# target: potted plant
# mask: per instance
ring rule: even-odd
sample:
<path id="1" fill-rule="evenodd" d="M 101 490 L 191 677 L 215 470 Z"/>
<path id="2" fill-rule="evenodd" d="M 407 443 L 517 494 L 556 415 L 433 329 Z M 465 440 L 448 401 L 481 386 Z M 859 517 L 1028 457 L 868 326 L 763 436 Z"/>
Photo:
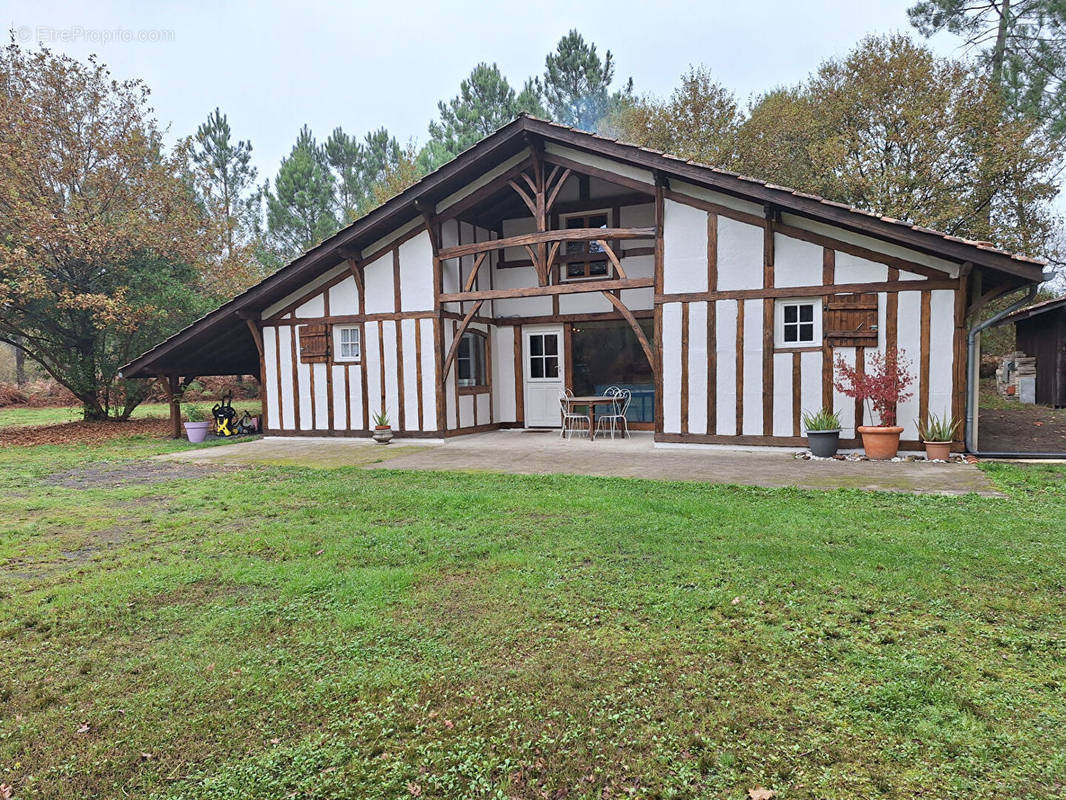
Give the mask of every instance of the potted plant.
<path id="1" fill-rule="evenodd" d="M 877 417 L 879 424 L 870 426 L 858 424 L 856 429 L 862 438 L 865 455 L 872 460 L 888 460 L 894 458 L 898 452 L 900 435 L 904 429 L 896 424 L 896 412 L 899 403 L 910 398 L 913 393 L 907 388 L 914 382 L 914 377 L 909 371 L 909 364 L 904 357 L 904 352 L 889 347 L 884 353 L 876 352 L 871 356 L 868 367 L 861 372 L 838 356 L 835 367 L 839 376 L 834 384 L 837 389 L 846 395 L 863 401 L 869 408 L 871 418 Z"/>
<path id="2" fill-rule="evenodd" d="M 833 409 L 823 409 L 815 413 L 803 412 L 802 417 L 810 451 L 813 456 L 821 458 L 832 458 L 836 453 L 839 445 L 840 423 L 838 414 Z"/>
<path id="3" fill-rule="evenodd" d="M 207 419 L 206 413 L 200 406 L 192 405 L 185 408 L 186 421 L 184 425 L 188 439 L 192 443 L 202 443 L 205 439 L 207 434 L 213 423 Z"/>
<path id="4" fill-rule="evenodd" d="M 960 424 L 958 420 L 945 414 L 943 417 L 930 413 L 924 421 L 918 420 L 918 428 L 919 434 L 924 444 L 928 460 L 948 461 L 951 443 L 955 436 Z"/>
<path id="5" fill-rule="evenodd" d="M 389 418 L 386 411 L 382 410 L 374 414 L 374 420 L 375 426 L 372 438 L 380 444 L 387 444 L 393 439 L 393 435 Z"/>

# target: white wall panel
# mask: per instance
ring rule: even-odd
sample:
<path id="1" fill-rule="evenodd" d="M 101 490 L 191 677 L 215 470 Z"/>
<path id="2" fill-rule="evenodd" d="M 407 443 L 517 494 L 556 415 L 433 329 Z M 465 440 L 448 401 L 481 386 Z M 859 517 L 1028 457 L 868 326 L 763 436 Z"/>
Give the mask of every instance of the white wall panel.
<path id="1" fill-rule="evenodd" d="M 394 312 L 395 302 L 393 287 L 393 257 L 391 252 L 388 252 L 364 267 L 364 287 L 366 294 L 365 309 L 367 314 Z"/>
<path id="2" fill-rule="evenodd" d="M 298 318 L 316 318 L 324 316 L 324 294 L 320 293 L 313 296 L 307 301 L 295 309 L 295 316 Z"/>
<path id="3" fill-rule="evenodd" d="M 348 397 L 345 390 L 345 377 L 348 367 L 344 364 L 334 364 L 330 366 L 331 372 L 331 383 L 333 398 L 333 418 L 330 427 L 335 430 L 346 430 L 348 426 Z"/>
<path id="4" fill-rule="evenodd" d="M 839 391 L 834 385 L 833 394 L 833 400 L 834 408 L 839 415 L 842 427 L 841 438 L 852 438 L 856 436 L 855 400 Z M 834 363 L 838 358 L 850 367 L 854 367 L 856 355 L 855 348 L 834 348 Z M 834 365 L 834 376 L 836 376 L 836 369 Z"/>
<path id="5" fill-rule="evenodd" d="M 472 395 L 460 395 L 459 400 L 459 427 L 470 427 L 474 425 L 474 401 L 476 396 Z"/>
<path id="6" fill-rule="evenodd" d="M 382 323 L 382 333 L 384 344 L 386 407 L 392 425 L 397 429 L 399 424 L 399 413 L 397 367 L 397 330 L 395 321 L 387 320 Z"/>
<path id="7" fill-rule="evenodd" d="M 277 364 L 277 329 L 273 327 L 263 327 L 262 334 L 264 353 L 264 375 L 265 385 L 263 389 L 266 405 L 266 416 L 270 427 L 275 429 L 283 427 L 279 422 L 278 373 Z"/>
<path id="8" fill-rule="evenodd" d="M 708 372 L 707 349 L 707 303 L 695 302 L 689 304 L 689 332 L 688 339 L 689 345 L 688 384 L 688 427 L 690 434 L 707 434 L 707 406 Z"/>
<path id="9" fill-rule="evenodd" d="M 792 388 L 793 366 L 793 354 L 789 352 L 782 352 L 773 354 L 774 393 L 773 402 L 773 425 L 772 436 L 791 436 L 793 432 Z"/>
<path id="10" fill-rule="evenodd" d="M 822 284 L 823 247 L 777 233 L 774 239 L 774 283 L 776 287 L 818 286 Z"/>
<path id="11" fill-rule="evenodd" d="M 372 427 L 374 415 L 381 409 L 381 385 L 378 326 L 374 321 L 364 325 L 364 332 L 363 367 L 366 371 L 367 387 L 368 424 Z"/>
<path id="12" fill-rule="evenodd" d="M 416 355 L 416 321 L 412 319 L 401 320 L 402 347 L 404 360 L 403 400 L 406 430 L 421 430 L 421 422 L 418 411 L 418 365 Z M 431 320 L 427 320 L 424 324 L 431 324 Z"/>
<path id="13" fill-rule="evenodd" d="M 446 428 L 452 431 L 458 427 L 458 409 L 456 403 L 456 386 L 457 376 L 454 364 L 448 371 L 444 387 Z M 444 345 L 442 349 L 442 363 L 450 349 L 454 336 L 454 324 L 449 319 L 442 321 L 444 328 Z"/>
<path id="14" fill-rule="evenodd" d="M 362 383 L 361 385 L 363 367 L 356 365 L 347 366 L 348 374 L 348 402 L 350 406 L 350 419 L 352 430 L 364 430 L 363 420 Z"/>
<path id="15" fill-rule="evenodd" d="M 835 282 L 841 284 L 849 283 L 882 282 L 887 281 L 888 275 L 888 269 L 886 265 L 861 258 L 843 252 L 837 251 L 835 257 Z"/>
<path id="16" fill-rule="evenodd" d="M 664 265 L 663 288 L 666 293 L 707 291 L 707 215 L 705 211 L 667 199 L 664 204 L 663 247 Z"/>
<path id="17" fill-rule="evenodd" d="M 801 352 L 801 413 L 808 412 L 815 413 L 822 408 L 822 397 L 821 372 L 823 356 L 821 352 Z M 802 419 L 801 421 L 801 434 L 802 432 Z"/>
<path id="18" fill-rule="evenodd" d="M 761 435 L 763 431 L 762 343 L 763 323 L 763 301 L 759 299 L 745 301 L 744 320 L 744 366 L 743 435 Z"/>
<path id="19" fill-rule="evenodd" d="M 928 411 L 937 415 L 950 417 L 952 412 L 952 398 L 954 351 L 953 345 L 954 329 L 954 292 L 950 290 L 933 290 L 931 294 L 931 336 Z"/>
<path id="20" fill-rule="evenodd" d="M 298 361 L 297 366 L 297 386 L 299 399 L 298 406 L 299 417 L 298 426 L 299 430 L 312 430 L 311 379 L 310 364 L 303 363 Z M 299 345 L 297 341 L 297 357 L 299 360 Z"/>
<path id="21" fill-rule="evenodd" d="M 663 306 L 662 315 L 662 347 L 663 417 L 664 433 L 680 433 L 680 414 L 681 374 L 680 365 L 681 343 L 681 303 L 668 303 Z"/>
<path id="22" fill-rule="evenodd" d="M 601 293 L 581 293 L 583 294 L 560 295 L 559 300 L 559 310 L 561 314 L 575 314 L 608 312 L 614 310 L 612 305 Z"/>
<path id="23" fill-rule="evenodd" d="M 912 375 L 919 376 L 920 368 L 920 342 L 921 293 L 916 291 L 898 293 L 897 332 L 897 346 L 910 365 Z M 897 423 L 905 428 L 901 439 L 917 439 L 917 419 L 919 415 L 919 402 L 918 381 L 912 384 L 913 397 L 899 404 L 897 410 Z"/>
<path id="24" fill-rule="evenodd" d="M 495 420 L 502 422 L 516 422 L 517 408 L 515 392 L 514 335 L 514 327 L 493 327 L 491 334 L 492 338 L 492 377 L 494 412 Z"/>
<path id="25" fill-rule="evenodd" d="M 401 303 L 404 311 L 413 311 L 432 310 L 434 306 L 434 290 L 432 248 L 428 232 L 423 232 L 401 245 L 399 249 L 401 288 Z"/>
<path id="26" fill-rule="evenodd" d="M 354 277 L 350 276 L 331 287 L 329 291 L 331 316 L 346 315 L 354 315 L 359 313 L 359 302 L 357 286 Z"/>
<path id="27" fill-rule="evenodd" d="M 736 350 L 737 302 L 732 300 L 723 300 L 715 303 L 717 364 L 716 373 L 716 401 L 717 435 L 736 435 Z"/>
<path id="28" fill-rule="evenodd" d="M 329 418 L 329 384 L 327 378 L 327 364 L 323 363 L 310 364 L 312 368 L 310 376 L 314 383 L 314 429 L 319 430 L 328 430 L 332 424 Z"/>
<path id="29" fill-rule="evenodd" d="M 477 425 L 489 424 L 493 420 L 493 415 L 491 407 L 492 399 L 489 393 L 474 395 L 477 405 Z"/>
<path id="30" fill-rule="evenodd" d="M 433 321 L 427 319 L 421 323 L 420 328 L 422 343 L 422 378 L 423 406 L 422 429 L 426 431 L 432 431 L 438 428 L 436 405 L 436 390 L 437 384 L 435 360 L 436 346 Z"/>
<path id="31" fill-rule="evenodd" d="M 288 430 L 295 430 L 296 426 L 295 413 L 295 402 L 292 389 L 292 372 L 293 368 L 291 347 L 293 332 L 293 326 L 286 325 L 277 327 L 278 342 L 281 366 L 281 408 L 282 428 Z"/>
<path id="32" fill-rule="evenodd" d="M 763 277 L 763 229 L 722 216 L 718 217 L 718 290 L 736 290 L 761 288 Z"/>

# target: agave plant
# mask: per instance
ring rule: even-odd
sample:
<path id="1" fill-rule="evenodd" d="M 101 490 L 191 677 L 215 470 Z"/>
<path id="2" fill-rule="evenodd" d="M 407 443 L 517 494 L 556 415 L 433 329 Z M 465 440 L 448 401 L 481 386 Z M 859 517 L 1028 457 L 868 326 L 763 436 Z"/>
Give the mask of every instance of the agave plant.
<path id="1" fill-rule="evenodd" d="M 918 420 L 918 429 L 921 439 L 926 442 L 951 442 L 956 434 L 960 425 L 960 421 L 946 414 L 942 417 L 930 412 L 924 421 Z"/>

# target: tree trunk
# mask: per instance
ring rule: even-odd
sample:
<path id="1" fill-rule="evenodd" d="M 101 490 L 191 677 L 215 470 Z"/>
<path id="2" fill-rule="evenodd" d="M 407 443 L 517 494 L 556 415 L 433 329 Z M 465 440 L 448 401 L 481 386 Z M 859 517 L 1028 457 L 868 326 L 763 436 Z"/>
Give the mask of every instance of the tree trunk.
<path id="1" fill-rule="evenodd" d="M 83 420 L 88 421 L 100 421 L 108 419 L 108 414 L 97 395 L 93 394 L 80 394 L 76 395 L 83 405 Z"/>
<path id="2" fill-rule="evenodd" d="M 1006 52 L 1006 47 L 1010 26 L 1010 0 L 1001 0 L 999 12 L 1000 16 L 996 41 L 992 54 L 991 65 L 991 78 L 994 85 L 1002 91 L 1003 87 L 1003 70 Z"/>

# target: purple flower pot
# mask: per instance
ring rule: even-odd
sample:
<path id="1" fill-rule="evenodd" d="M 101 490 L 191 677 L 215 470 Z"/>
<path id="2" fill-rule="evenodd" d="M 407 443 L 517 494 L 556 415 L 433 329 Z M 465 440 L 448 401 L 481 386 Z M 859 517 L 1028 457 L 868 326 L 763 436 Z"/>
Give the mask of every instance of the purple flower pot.
<path id="1" fill-rule="evenodd" d="M 213 423 L 209 422 L 184 422 L 184 427 L 186 431 L 188 439 L 191 443 L 202 443 L 205 439 L 208 432 Z"/>

